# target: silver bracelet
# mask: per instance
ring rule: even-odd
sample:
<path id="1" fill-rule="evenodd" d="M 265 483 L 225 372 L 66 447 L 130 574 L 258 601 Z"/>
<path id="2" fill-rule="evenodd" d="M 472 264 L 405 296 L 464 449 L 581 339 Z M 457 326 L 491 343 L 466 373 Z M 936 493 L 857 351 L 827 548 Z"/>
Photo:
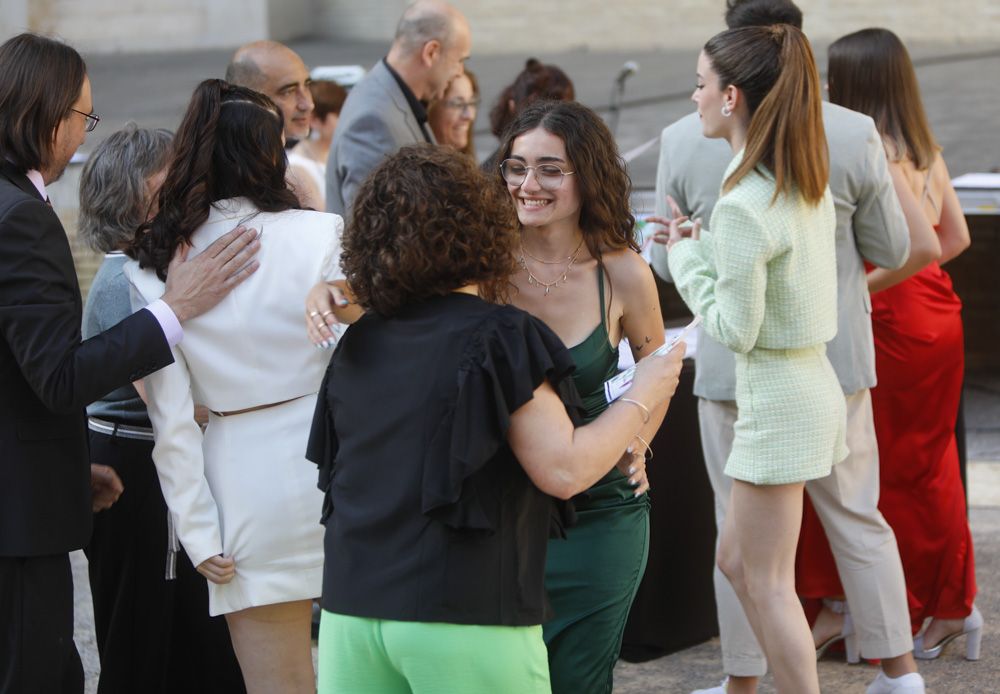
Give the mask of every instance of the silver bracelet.
<path id="1" fill-rule="evenodd" d="M 651 415 L 649 409 L 642 403 L 630 398 L 622 397 L 616 401 L 633 404 L 640 409 L 643 419 L 643 424 L 648 423 Z"/>

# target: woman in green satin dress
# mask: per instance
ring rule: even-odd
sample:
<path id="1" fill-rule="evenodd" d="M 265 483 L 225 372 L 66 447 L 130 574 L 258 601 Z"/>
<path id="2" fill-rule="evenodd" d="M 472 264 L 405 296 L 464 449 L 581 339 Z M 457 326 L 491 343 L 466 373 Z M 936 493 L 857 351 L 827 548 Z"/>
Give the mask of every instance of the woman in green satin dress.
<path id="1" fill-rule="evenodd" d="M 498 182 L 507 186 L 522 226 L 517 271 L 512 277 L 511 303 L 545 321 L 569 348 L 577 367 L 574 378 L 585 405 L 588 421 L 606 409 L 602 382 L 617 372 L 619 343 L 626 337 L 636 361 L 662 345 L 665 335 L 652 270 L 637 252 L 629 197 L 631 184 L 611 133 L 597 115 L 577 102 L 538 102 L 520 114 L 508 130 L 499 150 Z M 628 613 L 645 568 L 649 543 L 649 502 L 646 494 L 636 495 L 625 477 L 614 470 L 574 500 L 578 521 L 564 539 L 550 541 L 546 569 L 546 586 L 556 617 L 543 626 L 554 694 L 609 692 Z M 664 408 L 650 412 L 645 425 L 624 455 L 643 455 L 665 414 Z"/>

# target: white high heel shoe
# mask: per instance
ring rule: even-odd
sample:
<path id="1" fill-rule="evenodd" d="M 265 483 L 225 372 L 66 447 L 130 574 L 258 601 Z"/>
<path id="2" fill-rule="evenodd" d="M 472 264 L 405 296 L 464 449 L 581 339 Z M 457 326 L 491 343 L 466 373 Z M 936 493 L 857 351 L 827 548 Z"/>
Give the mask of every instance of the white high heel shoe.
<path id="1" fill-rule="evenodd" d="M 859 638 L 856 632 L 851 615 L 845 601 L 823 599 L 823 605 L 835 613 L 843 615 L 844 620 L 840 634 L 831 637 L 816 647 L 816 657 L 818 661 L 829 647 L 838 642 L 843 640 L 846 653 L 846 659 L 849 664 L 856 664 L 860 662 L 860 647 Z"/>
<path id="2" fill-rule="evenodd" d="M 961 631 L 955 632 L 946 636 L 934 647 L 927 649 L 923 649 L 923 633 L 914 638 L 914 647 L 913 654 L 915 658 L 926 660 L 937 659 L 950 642 L 961 636 L 966 636 L 966 659 L 972 661 L 979 659 L 984 621 L 982 615 L 974 605 L 969 616 L 965 618 Z"/>

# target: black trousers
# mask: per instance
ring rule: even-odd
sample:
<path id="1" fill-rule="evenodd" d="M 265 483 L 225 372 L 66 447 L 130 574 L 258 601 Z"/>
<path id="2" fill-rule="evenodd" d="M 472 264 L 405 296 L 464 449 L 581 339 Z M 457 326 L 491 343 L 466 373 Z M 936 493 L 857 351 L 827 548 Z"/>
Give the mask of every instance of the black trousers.
<path id="1" fill-rule="evenodd" d="M 96 515 L 91 543 L 86 547 L 93 598 L 97 641 L 102 663 L 98 694 L 145 692 L 211 692 L 221 694 L 245 692 L 242 676 L 232 646 L 224 617 L 209 617 L 206 579 L 196 572 L 182 548 L 177 555 L 175 580 L 165 580 L 168 539 L 167 511 L 151 456 L 152 442 L 90 432 L 91 462 L 112 466 L 124 482 L 124 493 L 111 508 Z"/>
<path id="2" fill-rule="evenodd" d="M 82 694 L 84 687 L 82 663 L 73 641 L 73 580 L 68 554 L 22 558 L 0 557 L 0 694 L 32 694 L 36 692 L 59 694 Z"/>

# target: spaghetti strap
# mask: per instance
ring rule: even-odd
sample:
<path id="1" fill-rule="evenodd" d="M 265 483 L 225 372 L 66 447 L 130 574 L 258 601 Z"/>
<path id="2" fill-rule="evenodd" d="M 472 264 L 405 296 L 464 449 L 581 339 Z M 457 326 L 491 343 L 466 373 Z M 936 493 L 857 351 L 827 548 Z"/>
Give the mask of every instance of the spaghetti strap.
<path id="1" fill-rule="evenodd" d="M 599 291 L 599 298 L 601 324 L 607 335 L 607 332 L 605 298 L 604 283 L 604 276 L 603 267 L 598 263 L 597 271 L 597 275 Z"/>
<path id="2" fill-rule="evenodd" d="M 925 203 L 929 203 L 936 215 L 940 215 L 940 210 L 934 200 L 930 195 L 929 185 L 933 168 L 937 161 L 936 159 L 927 170 L 924 179 L 923 193 L 921 199 L 921 206 Z"/>

